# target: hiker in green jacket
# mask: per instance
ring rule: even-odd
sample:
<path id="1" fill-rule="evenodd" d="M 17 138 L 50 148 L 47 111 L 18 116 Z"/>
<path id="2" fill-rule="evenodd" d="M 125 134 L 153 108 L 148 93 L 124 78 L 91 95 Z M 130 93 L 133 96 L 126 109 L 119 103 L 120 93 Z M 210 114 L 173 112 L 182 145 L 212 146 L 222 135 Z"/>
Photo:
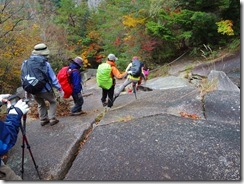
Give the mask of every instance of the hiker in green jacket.
<path id="1" fill-rule="evenodd" d="M 104 107 L 106 107 L 111 108 L 113 105 L 113 99 L 115 86 L 116 82 L 115 78 L 117 79 L 121 79 L 128 75 L 127 74 L 126 72 L 120 73 L 120 72 L 117 68 L 116 64 L 115 62 L 119 59 L 113 54 L 109 54 L 107 58 L 107 59 L 106 63 L 100 64 L 100 66 L 105 65 L 103 66 L 107 65 L 105 68 L 109 67 L 108 70 L 109 71 L 108 76 L 104 77 L 105 73 L 107 74 L 108 73 L 103 71 L 104 67 L 101 71 L 100 68 L 101 67 L 98 67 L 97 74 L 97 80 L 98 86 L 102 88 L 102 96 L 101 101 Z M 105 78 L 109 78 L 106 80 L 101 80 Z M 108 100 L 107 98 L 108 96 Z"/>

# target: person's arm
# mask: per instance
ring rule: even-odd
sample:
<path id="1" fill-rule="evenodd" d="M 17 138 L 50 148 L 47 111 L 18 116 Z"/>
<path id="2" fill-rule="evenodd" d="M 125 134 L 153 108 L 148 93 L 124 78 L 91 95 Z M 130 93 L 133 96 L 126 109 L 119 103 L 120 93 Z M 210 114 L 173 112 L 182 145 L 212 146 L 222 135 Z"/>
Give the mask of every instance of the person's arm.
<path id="1" fill-rule="evenodd" d="M 26 102 L 22 101 L 22 99 L 20 99 L 14 106 L 14 107 L 10 109 L 5 122 L 0 121 L 0 130 L 1 134 L 0 135 L 0 155 L 3 155 L 14 146 L 17 140 L 19 129 L 21 121 L 21 117 L 28 112 L 29 108 Z"/>
<path id="2" fill-rule="evenodd" d="M 117 79 L 121 79 L 128 74 L 126 73 L 128 72 L 123 72 L 121 75 L 120 71 L 115 67 L 112 67 L 112 71 L 113 77 L 114 75 Z"/>
<path id="3" fill-rule="evenodd" d="M 57 78 L 49 62 L 47 62 L 47 67 L 48 75 L 51 81 L 50 80 L 51 84 L 52 85 L 56 88 L 56 89 L 60 91 L 62 89 L 60 84 L 59 83 Z"/>
<path id="4" fill-rule="evenodd" d="M 146 80 L 146 76 L 144 72 L 144 68 L 142 66 L 141 71 L 141 77 L 142 77 L 145 82 Z"/>
<path id="5" fill-rule="evenodd" d="M 1 131 L 0 138 L 0 155 L 2 155 L 4 154 L 14 146 L 17 140 L 19 129 L 21 121 L 21 115 L 8 114 L 5 122 L 0 122 L 0 133 Z"/>
<path id="6" fill-rule="evenodd" d="M 79 70 L 76 70 L 72 72 L 71 76 L 73 87 L 73 93 L 74 93 L 76 94 L 81 92 L 82 88 L 81 81 L 82 83 L 81 76 Z"/>
<path id="7" fill-rule="evenodd" d="M 132 65 L 132 61 L 131 63 L 129 63 L 125 71 L 128 72 L 130 69 Z"/>

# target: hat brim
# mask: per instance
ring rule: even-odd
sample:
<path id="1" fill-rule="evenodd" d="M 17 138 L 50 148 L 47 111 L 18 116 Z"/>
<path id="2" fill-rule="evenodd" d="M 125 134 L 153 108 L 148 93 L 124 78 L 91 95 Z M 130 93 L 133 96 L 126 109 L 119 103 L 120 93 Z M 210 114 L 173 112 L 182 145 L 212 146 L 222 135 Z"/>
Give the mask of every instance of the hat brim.
<path id="1" fill-rule="evenodd" d="M 32 53 L 34 55 L 41 55 L 46 56 L 50 54 L 50 51 L 47 49 L 43 50 L 33 50 Z"/>

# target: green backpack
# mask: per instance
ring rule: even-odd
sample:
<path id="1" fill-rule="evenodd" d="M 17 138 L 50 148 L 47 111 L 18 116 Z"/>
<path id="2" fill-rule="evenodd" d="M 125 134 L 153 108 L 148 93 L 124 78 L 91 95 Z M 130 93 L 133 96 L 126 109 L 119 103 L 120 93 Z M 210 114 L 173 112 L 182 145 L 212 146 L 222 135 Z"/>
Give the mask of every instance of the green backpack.
<path id="1" fill-rule="evenodd" d="M 111 75 L 112 68 L 111 67 L 108 63 L 103 63 L 99 65 L 97 70 L 96 77 L 97 82 L 98 86 L 104 89 L 110 89 L 113 83 Z"/>

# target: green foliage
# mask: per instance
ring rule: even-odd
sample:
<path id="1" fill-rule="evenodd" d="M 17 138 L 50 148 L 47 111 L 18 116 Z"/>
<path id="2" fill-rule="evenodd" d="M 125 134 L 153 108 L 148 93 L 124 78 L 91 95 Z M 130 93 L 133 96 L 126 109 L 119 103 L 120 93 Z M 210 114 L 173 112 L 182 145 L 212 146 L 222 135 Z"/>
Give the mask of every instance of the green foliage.
<path id="1" fill-rule="evenodd" d="M 174 37 L 171 30 L 168 28 L 164 26 L 154 22 L 150 21 L 148 23 L 147 21 L 146 27 L 148 32 L 154 36 L 160 37 L 161 39 L 166 40 L 174 40 Z"/>
<path id="2" fill-rule="evenodd" d="M 60 3 L 60 8 L 57 9 L 58 16 L 56 16 L 55 22 L 60 25 L 65 29 L 66 29 L 69 35 L 68 39 L 71 41 L 71 44 L 77 44 L 81 38 L 85 36 L 86 34 L 86 25 L 89 16 L 88 7 L 87 3 L 85 3 L 77 4 L 72 1 L 68 0 L 61 0 Z"/>
<path id="3" fill-rule="evenodd" d="M 228 46 L 229 48 L 233 50 L 238 49 L 239 49 L 240 45 L 241 44 L 240 39 L 235 39 L 232 41 L 231 42 Z"/>

